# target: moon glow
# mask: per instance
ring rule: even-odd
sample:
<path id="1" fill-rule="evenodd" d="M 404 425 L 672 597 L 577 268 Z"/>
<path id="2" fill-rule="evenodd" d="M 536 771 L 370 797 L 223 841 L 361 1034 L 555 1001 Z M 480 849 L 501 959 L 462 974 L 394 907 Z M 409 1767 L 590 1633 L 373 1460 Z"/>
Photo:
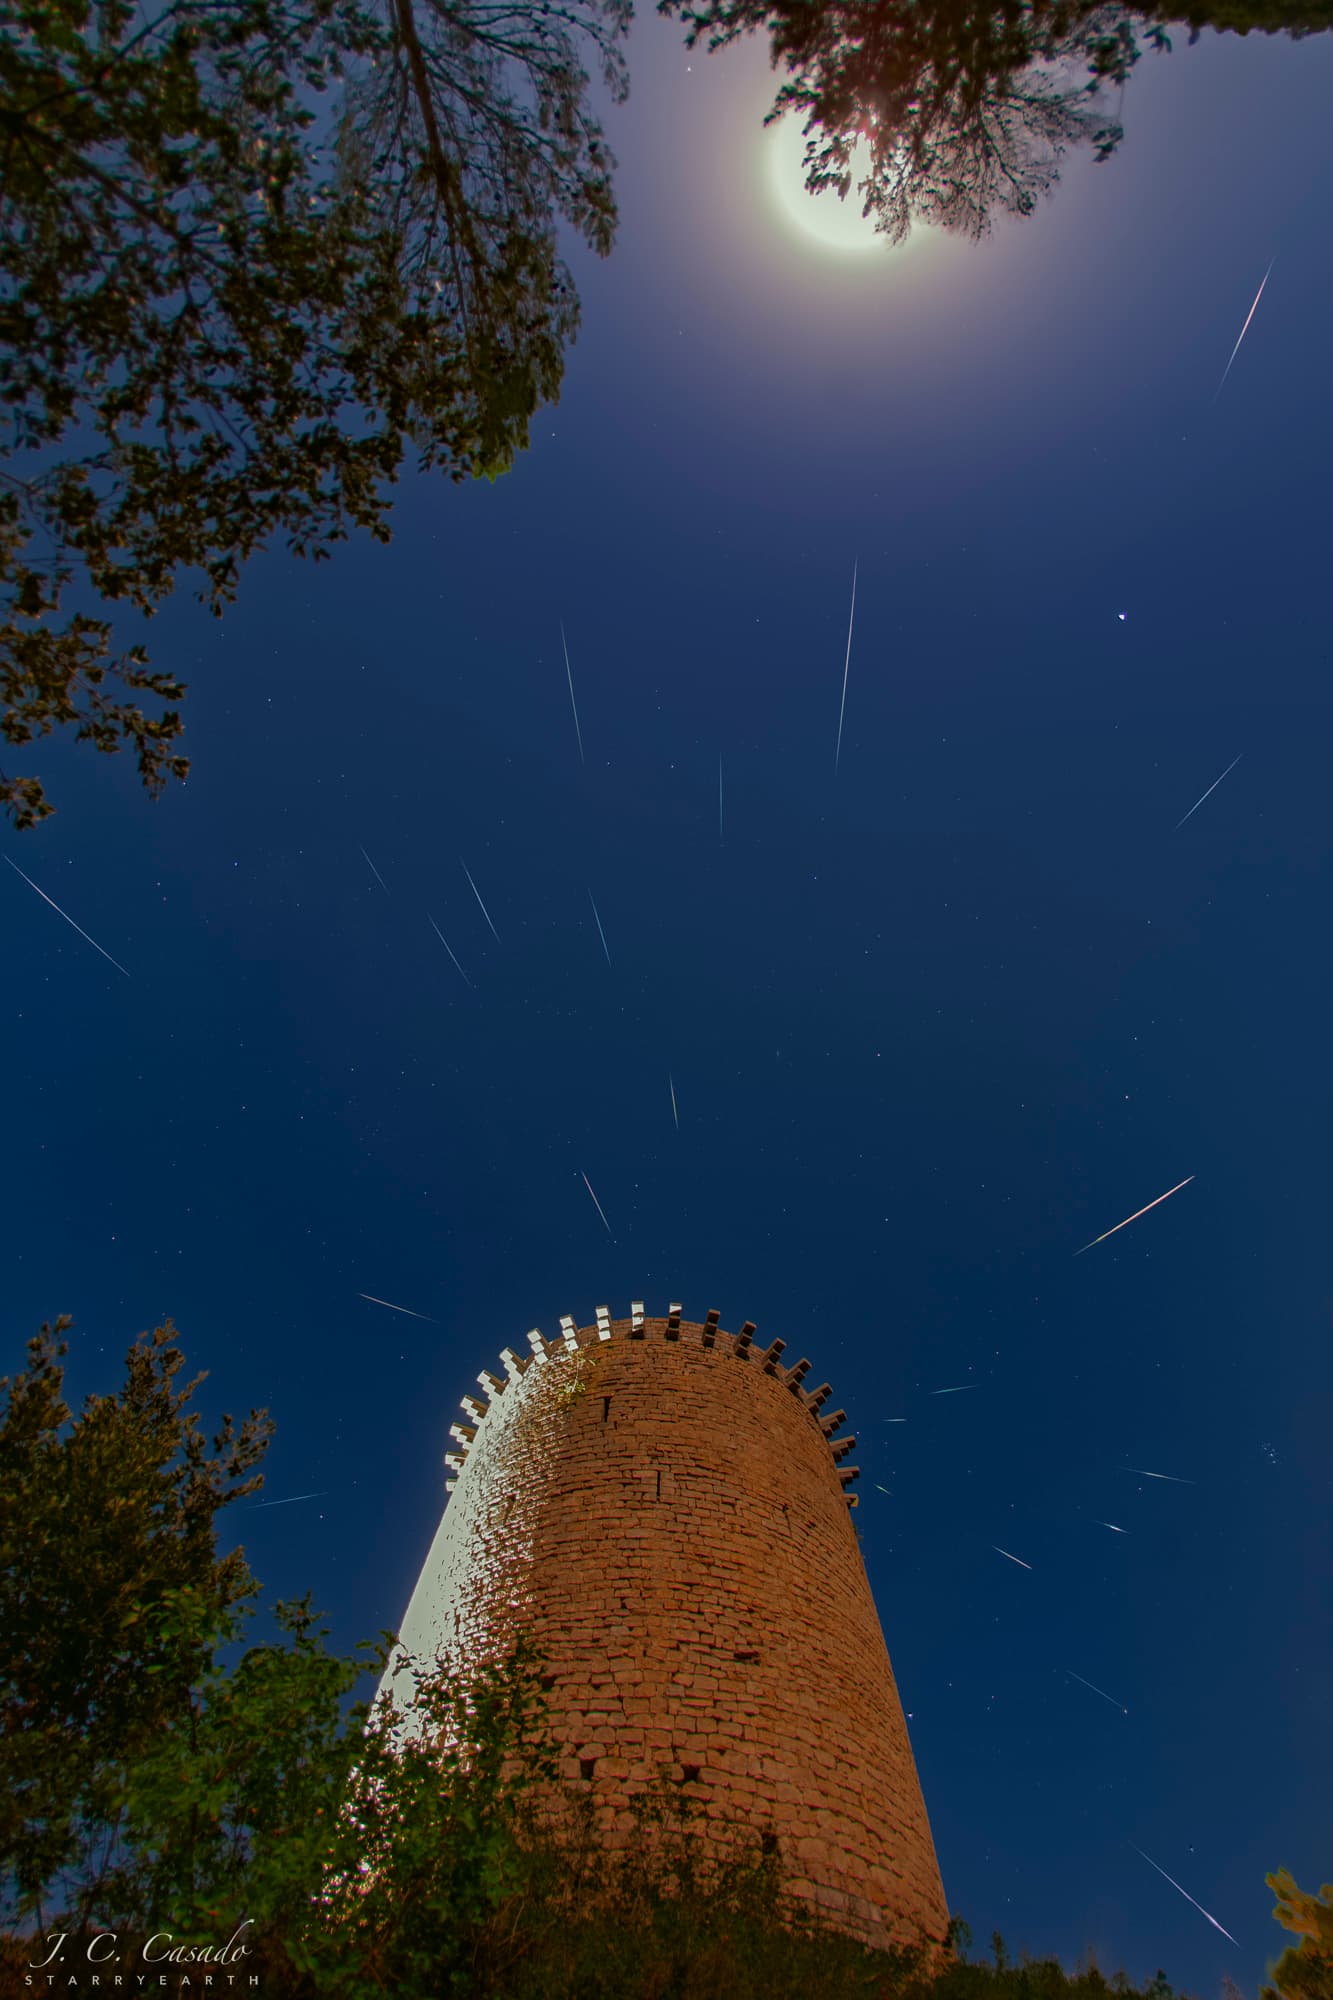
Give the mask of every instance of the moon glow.
<path id="1" fill-rule="evenodd" d="M 852 156 L 853 182 L 845 201 L 830 189 L 815 195 L 806 190 L 804 158 L 805 137 L 798 119 L 790 115 L 763 133 L 765 175 L 773 205 L 790 233 L 833 253 L 860 258 L 872 251 L 897 258 L 919 246 L 927 232 L 917 227 L 903 245 L 893 246 L 875 231 L 873 219 L 863 216 L 856 183 L 868 169 L 863 147 L 855 147 Z"/>

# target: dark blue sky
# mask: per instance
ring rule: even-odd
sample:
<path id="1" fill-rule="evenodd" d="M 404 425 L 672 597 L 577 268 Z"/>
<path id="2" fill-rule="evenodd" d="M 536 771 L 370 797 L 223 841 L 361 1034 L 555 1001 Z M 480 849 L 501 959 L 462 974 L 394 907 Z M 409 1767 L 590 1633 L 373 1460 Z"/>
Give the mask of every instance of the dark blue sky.
<path id="1" fill-rule="evenodd" d="M 1036 218 L 971 244 L 835 254 L 783 219 L 758 126 L 772 86 L 760 48 L 694 58 L 653 18 L 634 31 L 632 104 L 611 119 L 624 220 L 611 262 L 578 268 L 586 318 L 560 406 L 537 421 L 531 453 L 494 489 L 405 482 L 389 549 L 356 540 L 320 568 L 264 557 L 220 626 L 182 594 L 151 628 L 156 661 L 188 677 L 190 783 L 150 805 L 126 760 L 49 747 L 40 762 L 60 816 L 3 848 L 130 972 L 122 979 L 9 872 L 0 886 L 10 1044 L 7 1366 L 41 1319 L 72 1311 L 74 1389 L 109 1388 L 134 1332 L 172 1314 L 214 1411 L 267 1404 L 279 1424 L 265 1497 L 323 1496 L 236 1522 L 271 1593 L 314 1591 L 342 1645 L 397 1623 L 439 1515 L 447 1427 L 479 1370 L 532 1325 L 675 1298 L 807 1354 L 858 1432 L 863 1546 L 912 1731 L 950 1903 L 976 1933 L 1217 1995 L 1225 1973 L 1250 1990 L 1281 1943 L 1262 1875 L 1284 1863 L 1309 1887 L 1331 1873 L 1330 1074 L 1329 479 L 1331 45 L 1208 39 L 1142 63 L 1125 96 L 1125 147 L 1110 165 L 1077 162 Z M 833 762 L 853 561 L 860 575 L 840 767 Z M 1076 1249 L 1190 1174 L 1182 1192 L 1084 1257 Z M 1265 268 L 1274 271 L 1221 398 L 1216 385 Z M 1233 1946 L 1133 1850 L 1140 1847 L 1236 1936 Z M 587 760 L 581 767 L 560 647 L 566 626 Z M 1242 760 L 1184 827 L 1176 821 L 1237 754 Z"/>

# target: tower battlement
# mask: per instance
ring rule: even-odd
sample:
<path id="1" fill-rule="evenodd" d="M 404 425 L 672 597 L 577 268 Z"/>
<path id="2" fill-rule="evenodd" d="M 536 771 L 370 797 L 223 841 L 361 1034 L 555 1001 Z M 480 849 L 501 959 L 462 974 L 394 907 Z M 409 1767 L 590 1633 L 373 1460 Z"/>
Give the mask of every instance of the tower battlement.
<path id="1" fill-rule="evenodd" d="M 693 1323 L 677 1304 L 652 1317 L 638 1300 L 621 1319 L 601 1305 L 583 1328 L 566 1314 L 552 1338 L 536 1328 L 479 1375 L 450 1430 L 446 1508 L 402 1623 L 401 1646 L 417 1662 L 473 1663 L 500 1655 L 520 1629 L 530 1633 L 543 1657 L 550 1718 L 565 1779 L 589 1792 L 600 1835 L 613 1846 L 632 1822 L 631 1801 L 665 1771 L 698 1806 L 697 1839 L 721 1851 L 726 1825 L 767 1832 L 779 1850 L 790 1890 L 869 1942 L 944 1937 L 949 1916 L 895 1680 L 850 1515 L 854 1440 L 826 1382 L 808 1390 L 809 1360 L 783 1365 L 784 1340 L 759 1345 L 752 1321 L 729 1333 L 715 1310 Z M 392 1669 L 380 1691 L 395 1700 Z"/>
<path id="2" fill-rule="evenodd" d="M 446 1453 L 444 1463 L 453 1476 L 445 1481 L 446 1493 L 452 1493 L 487 1409 L 532 1367 L 567 1362 L 615 1339 L 687 1341 L 697 1338 L 704 1349 L 756 1366 L 790 1390 L 830 1444 L 830 1454 L 845 1490 L 859 1477 L 859 1469 L 839 1463 L 855 1447 L 855 1436 L 832 1439 L 847 1417 L 843 1409 L 821 1419 L 819 1413 L 832 1392 L 827 1382 L 811 1392 L 802 1387 L 812 1363 L 804 1358 L 788 1369 L 779 1364 L 787 1343 L 778 1338 L 764 1351 L 752 1347 L 756 1326 L 747 1320 L 734 1335 L 720 1328 L 720 1314 L 712 1309 L 702 1324 L 682 1323 L 680 1306 L 673 1304 L 665 1318 L 646 1319 L 642 1302 L 634 1302 L 629 1319 L 613 1321 L 608 1306 L 597 1306 L 594 1324 L 580 1329 L 570 1315 L 560 1317 L 561 1335 L 548 1339 L 535 1327 L 526 1336 L 531 1352 L 523 1357 L 507 1346 L 499 1354 L 505 1377 L 483 1369 L 476 1380 L 489 1399 L 483 1407 L 470 1393 L 461 1399 L 461 1406 L 475 1421 L 467 1425 L 454 1424 L 449 1431 L 460 1449 Z M 847 1506 L 856 1508 L 859 1497 L 846 1490 Z"/>

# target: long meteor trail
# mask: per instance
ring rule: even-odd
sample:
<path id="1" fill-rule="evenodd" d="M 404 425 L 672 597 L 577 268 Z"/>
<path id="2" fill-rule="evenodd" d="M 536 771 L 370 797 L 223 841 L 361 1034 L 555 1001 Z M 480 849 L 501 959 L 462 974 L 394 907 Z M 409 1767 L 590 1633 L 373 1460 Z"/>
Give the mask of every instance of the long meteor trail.
<path id="1" fill-rule="evenodd" d="M 304 1501 L 312 1500 L 319 1497 L 327 1497 L 328 1489 L 319 1491 L 262 1503 L 257 1503 L 245 1511 L 258 1511 L 265 1508 L 279 1507 Z"/>
<path id="2" fill-rule="evenodd" d="M 857 581 L 858 559 L 854 564 L 848 636 L 847 643 L 835 758 L 835 776 L 839 766 L 840 755 L 852 640 Z"/>
<path id="3" fill-rule="evenodd" d="M 1019 1566 L 1031 1571 L 1033 1566 L 996 1545 L 991 1545 L 995 1551 Z"/>
<path id="4" fill-rule="evenodd" d="M 1239 349 L 1247 331 L 1267 282 L 1275 261 L 1275 256 L 1270 262 L 1227 364 L 1223 376 L 1213 399 L 1214 405 L 1219 398 Z"/>
<path id="5" fill-rule="evenodd" d="M 1125 1219 L 1075 1252 L 1075 1256 L 1083 1254 L 1088 1249 L 1095 1246 L 1151 1210 L 1193 1180 L 1195 1176 L 1191 1175 L 1171 1189 Z"/>
<path id="6" fill-rule="evenodd" d="M 497 942 L 501 941 L 469 870 L 460 857 L 460 863 L 472 889 L 483 915 Z"/>
<path id="7" fill-rule="evenodd" d="M 14 871 L 80 935 L 127 979 L 131 976 L 126 969 L 98 944 L 48 895 L 34 882 L 6 854 L 5 859 Z"/>
<path id="8" fill-rule="evenodd" d="M 369 1302 L 376 1303 L 396 1312 L 435 1324 L 440 1323 L 436 1319 L 374 1296 L 360 1293 L 356 1295 Z"/>
<path id="9" fill-rule="evenodd" d="M 609 1236 L 613 1238 L 609 1223 L 592 1187 L 585 1173 L 580 1173 L 588 1192 L 595 1205 Z"/>
<path id="10" fill-rule="evenodd" d="M 1242 752 L 1238 755 L 1219 777 L 1195 803 L 1171 831 L 1179 830 L 1206 799 L 1219 785 L 1241 759 Z"/>
<path id="11" fill-rule="evenodd" d="M 360 850 L 369 867 L 386 895 L 390 894 L 381 874 L 363 845 Z M 282 1503 L 261 1503 L 265 1504 L 284 1504 Z"/>
<path id="12" fill-rule="evenodd" d="M 1104 1691 L 1071 1669 L 1065 1668 L 1065 1672 L 1124 1714 L 1128 1714 L 1129 1710 Z"/>
<path id="13" fill-rule="evenodd" d="M 472 983 L 464 971 L 440 929 L 433 918 L 428 913 L 428 919 L 437 937 L 442 944 L 466 984 L 472 989 Z"/>
<path id="14" fill-rule="evenodd" d="M 1234 1944 L 1239 1943 L 1212 1915 L 1190 1895 L 1162 1868 L 1132 1842 L 1127 1843 L 1201 1913 L 1208 1921 Z"/>
<path id="15" fill-rule="evenodd" d="M 586 760 L 575 698 L 572 675 L 563 623 L 560 629 L 573 715 L 581 761 L 586 767 Z"/>
<path id="16" fill-rule="evenodd" d="M 588 893 L 602 946 L 609 968 L 612 962 L 597 907 L 590 888 Z"/>
<path id="17" fill-rule="evenodd" d="M 672 1107 L 676 1130 L 679 1131 L 679 1120 L 676 1096 L 674 1090 L 674 1083 L 673 1079 L 669 1074 L 669 1087 Z"/>
<path id="18" fill-rule="evenodd" d="M 1126 1466 L 1121 1469 L 1129 1471 L 1138 1475 L 1174 1483 L 1183 1483 L 1194 1484 L 1198 1482 L 1173 1475 L 1167 1475 L 1140 1468 Z"/>

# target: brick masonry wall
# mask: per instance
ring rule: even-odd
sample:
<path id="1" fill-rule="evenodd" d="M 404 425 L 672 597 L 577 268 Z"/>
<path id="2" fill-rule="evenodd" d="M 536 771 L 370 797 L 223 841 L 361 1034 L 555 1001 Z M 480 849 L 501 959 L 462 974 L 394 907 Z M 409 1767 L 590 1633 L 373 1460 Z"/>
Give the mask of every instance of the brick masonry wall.
<path id="1" fill-rule="evenodd" d="M 633 1318 L 577 1330 L 569 1320 L 554 1343 L 530 1334 L 531 1356 L 504 1355 L 505 1377 L 483 1375 L 454 1432 L 452 1495 L 403 1622 L 402 1645 L 419 1658 L 493 1654 L 520 1621 L 532 1629 L 549 1670 L 551 1717 L 566 1776 L 589 1789 L 607 1839 L 629 1826 L 629 1800 L 663 1768 L 700 1805 L 699 1838 L 724 1821 L 774 1833 L 793 1891 L 868 1940 L 944 1935 L 948 1915 L 930 1830 L 886 1646 L 849 1514 L 850 1469 L 827 1388 L 805 1390 L 806 1363 L 784 1370 L 776 1354 L 716 1326 L 645 1318 L 637 1307 Z"/>

